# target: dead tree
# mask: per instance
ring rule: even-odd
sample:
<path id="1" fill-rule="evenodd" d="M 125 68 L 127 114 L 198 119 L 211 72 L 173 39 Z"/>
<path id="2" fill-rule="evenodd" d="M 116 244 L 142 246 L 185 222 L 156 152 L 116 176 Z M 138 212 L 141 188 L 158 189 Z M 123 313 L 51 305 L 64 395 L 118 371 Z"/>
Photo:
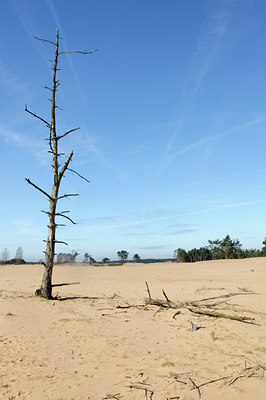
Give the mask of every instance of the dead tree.
<path id="1" fill-rule="evenodd" d="M 55 47 L 55 56 L 52 62 L 53 78 L 52 87 L 44 87 L 52 93 L 51 102 L 51 117 L 50 121 L 47 121 L 43 118 L 35 113 L 31 112 L 25 105 L 25 111 L 44 123 L 49 130 L 49 136 L 48 140 L 49 148 L 48 152 L 52 154 L 52 163 L 53 181 L 51 194 L 48 193 L 29 179 L 25 178 L 28 183 L 48 198 L 50 204 L 49 211 L 41 211 L 48 215 L 48 236 L 46 242 L 45 260 L 44 267 L 44 272 L 41 287 L 36 290 L 36 295 L 39 295 L 48 299 L 52 299 L 52 275 L 54 263 L 55 251 L 55 243 L 67 243 L 56 240 L 56 228 L 61 225 L 56 223 L 57 217 L 62 217 L 75 224 L 73 220 L 65 214 L 69 211 L 57 211 L 57 203 L 60 199 L 73 196 L 77 196 L 79 194 L 66 194 L 59 196 L 59 190 L 62 179 L 66 171 L 69 170 L 75 173 L 87 181 L 88 180 L 68 167 L 73 156 L 73 150 L 71 150 L 62 167 L 60 169 L 59 161 L 59 157 L 63 155 L 59 151 L 59 141 L 71 133 L 72 133 L 80 128 L 71 129 L 61 134 L 57 134 L 56 123 L 56 109 L 60 108 L 56 104 L 56 95 L 60 82 L 57 78 L 58 66 L 58 61 L 60 56 L 67 53 L 90 54 L 94 53 L 96 50 L 88 52 L 89 51 L 60 51 L 59 42 L 59 31 L 57 28 L 56 37 L 56 43 L 48 40 L 35 37 L 37 39 L 43 42 L 47 42 Z"/>

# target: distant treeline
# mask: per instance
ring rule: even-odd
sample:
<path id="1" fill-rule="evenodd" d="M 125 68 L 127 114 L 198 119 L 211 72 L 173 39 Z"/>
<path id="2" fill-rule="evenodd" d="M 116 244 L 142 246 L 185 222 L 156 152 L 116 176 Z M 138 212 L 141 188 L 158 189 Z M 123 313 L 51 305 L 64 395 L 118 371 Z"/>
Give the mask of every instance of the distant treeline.
<path id="1" fill-rule="evenodd" d="M 262 242 L 264 246 L 263 246 L 262 250 L 252 249 L 243 249 L 242 245 L 238 239 L 232 240 L 228 234 L 224 239 L 220 240 L 208 240 L 208 245 L 204 247 L 198 248 L 194 248 L 188 251 L 179 247 L 174 253 L 175 260 L 178 262 L 192 262 L 209 260 L 230 259 L 241 259 L 245 258 L 266 256 L 266 239 Z"/>
<path id="2" fill-rule="evenodd" d="M 0 260 L 0 264 L 5 264 L 3 265 L 12 264 L 26 264 L 26 261 L 24 259 L 18 260 L 14 258 L 13 259 L 2 261 L 4 260 Z"/>
<path id="3" fill-rule="evenodd" d="M 16 250 L 16 254 L 14 258 L 10 259 L 9 256 L 9 252 L 7 248 L 4 249 L 1 253 L 0 265 L 1 264 L 24 264 L 26 263 L 24 259 L 23 258 L 23 251 L 22 247 L 20 247 Z"/>

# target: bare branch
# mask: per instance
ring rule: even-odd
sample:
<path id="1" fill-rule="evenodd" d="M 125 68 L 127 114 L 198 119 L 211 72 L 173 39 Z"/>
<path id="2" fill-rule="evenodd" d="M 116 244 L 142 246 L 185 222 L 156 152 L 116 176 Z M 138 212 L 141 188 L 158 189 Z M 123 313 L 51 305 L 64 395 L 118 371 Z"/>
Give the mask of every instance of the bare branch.
<path id="1" fill-rule="evenodd" d="M 45 120 L 41 117 L 37 115 L 38 114 L 32 112 L 29 110 L 28 109 L 26 104 L 25 106 L 25 111 L 27 112 L 38 119 L 45 123 L 47 127 L 51 128 L 51 124 Z"/>
<path id="2" fill-rule="evenodd" d="M 58 181 L 60 182 L 66 170 L 67 169 L 73 155 L 73 151 L 72 149 L 68 157 L 67 158 L 67 159 L 58 176 Z"/>
<path id="3" fill-rule="evenodd" d="M 48 215 L 51 213 L 48 212 L 43 210 L 39 210 L 42 212 Z"/>
<path id="4" fill-rule="evenodd" d="M 65 218 L 71 222 L 72 224 L 76 224 L 72 219 L 65 215 L 61 213 L 57 213 L 54 215 L 64 217 Z"/>
<path id="5" fill-rule="evenodd" d="M 66 169 L 74 173 L 79 176 L 79 177 L 83 179 L 89 183 L 91 182 L 86 178 L 81 175 L 77 172 L 76 171 L 69 168 Z"/>
<path id="6" fill-rule="evenodd" d="M 69 244 L 63 241 L 60 241 L 54 240 L 54 243 L 59 243 L 67 245 Z"/>
<path id="7" fill-rule="evenodd" d="M 94 50 L 89 52 L 87 51 L 66 51 L 57 53 L 60 55 L 61 54 L 70 54 L 68 53 L 77 54 L 86 54 L 84 55 L 92 54 L 98 51 L 98 49 L 96 49 Z"/>
<path id="8" fill-rule="evenodd" d="M 66 218 L 72 222 L 73 224 L 77 224 L 73 221 L 68 217 L 64 215 L 61 214 L 67 213 L 70 211 L 63 211 L 59 213 L 54 214 L 57 216 L 61 216 Z M 52 215 L 51 213 L 47 211 L 42 210 L 40 211 L 48 215 Z M 65 226 L 65 224 L 59 224 L 55 223 L 54 225 L 55 227 L 60 226 Z M 48 225 L 47 225 L 48 227 L 50 226 Z"/>
<path id="9" fill-rule="evenodd" d="M 57 200 L 67 197 L 75 196 L 79 196 L 79 194 L 66 194 L 62 196 L 61 196 L 55 199 Z"/>
<path id="10" fill-rule="evenodd" d="M 80 127 L 76 128 L 70 130 L 66 132 L 62 135 L 61 136 L 57 136 L 57 140 L 59 140 L 64 137 L 68 135 L 70 133 L 80 129 Z"/>
<path id="11" fill-rule="evenodd" d="M 145 281 L 146 285 L 149 298 L 150 302 L 152 299 L 149 287 L 147 281 Z"/>
<path id="12" fill-rule="evenodd" d="M 53 91 L 53 89 L 47 86 L 44 86 L 42 87 L 51 91 Z"/>
<path id="13" fill-rule="evenodd" d="M 162 292 L 168 303 L 169 302 L 170 303 L 171 302 L 165 292 L 163 288 L 162 291 Z"/>
<path id="14" fill-rule="evenodd" d="M 193 380 L 189 377 L 188 379 L 190 380 L 193 385 L 194 388 L 197 389 L 198 393 L 199 399 L 201 399 L 201 393 L 199 387 L 200 386 L 197 386 Z"/>
<path id="15" fill-rule="evenodd" d="M 29 178 L 25 178 L 25 180 L 35 188 L 41 192 L 51 200 L 52 199 L 51 196 L 42 189 L 33 183 L 31 182 Z"/>
<path id="16" fill-rule="evenodd" d="M 47 42 L 56 46 L 56 43 L 53 42 L 45 39 L 39 38 L 35 36 L 32 36 L 37 40 L 41 40 L 39 41 Z"/>

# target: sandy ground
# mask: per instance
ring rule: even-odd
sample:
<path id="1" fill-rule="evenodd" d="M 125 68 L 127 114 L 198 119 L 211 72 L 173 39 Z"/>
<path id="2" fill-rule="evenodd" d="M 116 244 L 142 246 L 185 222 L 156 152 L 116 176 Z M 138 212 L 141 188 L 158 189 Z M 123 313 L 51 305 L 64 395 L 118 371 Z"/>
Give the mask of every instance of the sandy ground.
<path id="1" fill-rule="evenodd" d="M 74 285 L 54 287 L 54 295 L 58 294 L 59 300 L 48 301 L 34 296 L 34 292 L 41 282 L 42 266 L 36 265 L 14 266 L 1 266 L 0 308 L 0 354 L 1 362 L 0 399 L 100 400 L 105 399 L 143 400 L 147 399 L 160 400 L 172 399 L 193 400 L 201 398 L 208 400 L 266 400 L 266 274 L 266 258 L 255 259 L 212 261 L 188 264 L 164 263 L 147 265 L 133 264 L 111 267 L 100 267 L 77 264 L 54 266 L 54 284 L 81 282 Z M 224 314 L 250 317 L 254 319 L 252 324 L 226 319 L 197 315 L 187 309 L 192 300 L 203 310 L 215 310 Z M 153 298 L 164 299 L 162 288 L 171 301 L 185 303 L 180 309 L 161 309 L 157 306 L 142 307 L 147 296 L 145 281 L 148 281 Z M 191 331 L 191 321 L 200 329 Z M 128 305 L 139 305 L 139 307 L 119 308 Z"/>

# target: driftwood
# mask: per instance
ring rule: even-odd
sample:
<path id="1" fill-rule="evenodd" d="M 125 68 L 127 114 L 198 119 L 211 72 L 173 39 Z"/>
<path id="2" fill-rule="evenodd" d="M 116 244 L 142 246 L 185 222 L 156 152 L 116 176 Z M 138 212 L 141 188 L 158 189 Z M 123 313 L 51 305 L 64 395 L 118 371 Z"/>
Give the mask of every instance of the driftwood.
<path id="1" fill-rule="evenodd" d="M 166 294 L 164 289 L 162 289 L 163 294 L 166 300 L 154 299 L 152 298 L 148 283 L 144 282 L 146 283 L 147 290 L 149 297 L 144 299 L 145 305 L 152 305 L 160 307 L 160 309 L 177 309 L 184 308 L 189 310 L 190 312 L 211 317 L 228 319 L 255 325 L 254 318 L 229 315 L 221 313 L 214 311 L 210 311 L 202 310 L 195 308 L 196 306 L 200 307 L 201 305 L 197 304 L 205 300 L 215 299 L 213 298 L 203 299 L 198 301 L 198 303 L 194 301 L 192 302 L 172 302 Z M 236 296 L 236 293 L 230 293 L 230 294 L 218 297 L 227 297 Z M 172 318 L 175 318 L 181 311 L 177 311 Z M 211 307 L 211 305 L 206 305 L 206 307 Z M 251 294 L 245 292 L 242 294 Z"/>

